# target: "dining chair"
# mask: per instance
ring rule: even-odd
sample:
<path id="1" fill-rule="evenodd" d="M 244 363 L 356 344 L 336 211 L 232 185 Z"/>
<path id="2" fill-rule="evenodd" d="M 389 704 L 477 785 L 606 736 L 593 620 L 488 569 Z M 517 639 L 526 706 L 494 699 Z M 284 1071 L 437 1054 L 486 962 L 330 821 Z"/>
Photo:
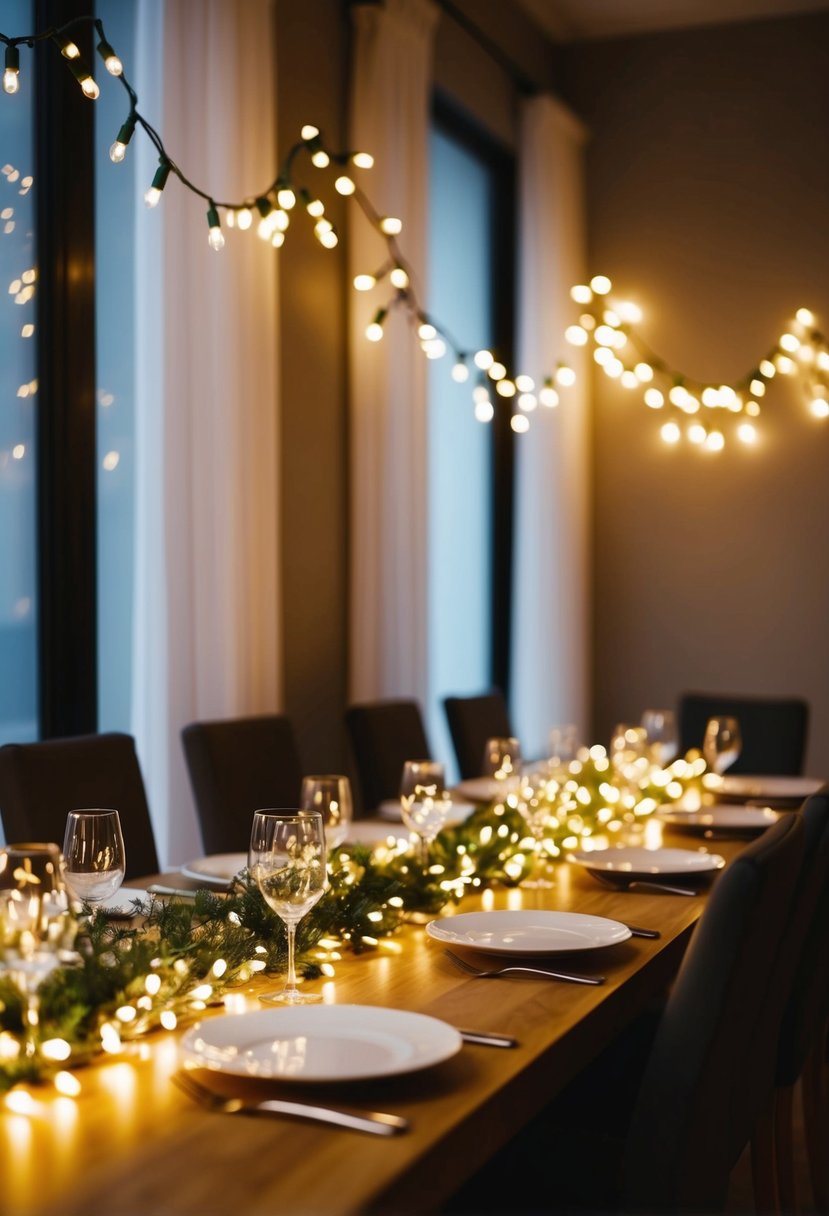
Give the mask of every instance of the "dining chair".
<path id="1" fill-rule="evenodd" d="M 787 815 L 745 848 L 716 881 L 663 1008 L 635 1021 L 471 1182 L 448 1208 L 452 1213 L 507 1210 L 527 1212 L 553 1211 L 714 1212 L 724 1209 L 731 1172 L 771 1099 L 780 1021 L 786 994 L 778 992 L 783 945 L 804 856 L 804 829 L 800 814 Z"/>
<path id="2" fill-rule="evenodd" d="M 249 846 L 253 814 L 256 810 L 271 807 L 298 808 L 303 772 L 293 728 L 288 717 L 283 715 L 261 715 L 251 717 L 191 723 L 182 729 L 181 736 L 204 846 L 206 853 L 246 852 Z"/>
<path id="3" fill-rule="evenodd" d="M 471 696 L 447 696 L 443 703 L 461 777 L 464 780 L 480 776 L 482 772 L 485 742 L 492 737 L 510 737 L 513 733 L 504 696 L 500 689 L 494 689 L 488 692 Z"/>
<path id="4" fill-rule="evenodd" d="M 727 771 L 731 774 L 801 775 L 803 768 L 809 717 L 809 705 L 804 699 L 753 696 L 698 692 L 683 692 L 679 698 L 678 713 L 681 753 L 685 753 L 691 748 L 701 748 L 707 722 L 711 717 L 732 716 L 739 721 L 742 738 L 742 749 L 737 759 Z"/>
<path id="5" fill-rule="evenodd" d="M 805 1137 L 813 1192 L 818 1211 L 829 1211 L 829 1167 L 826 1150 L 829 1139 L 829 1092 L 825 1082 L 827 1034 L 829 1019 L 829 840 L 829 784 L 807 800 L 802 813 L 805 831 L 804 864 L 798 890 L 800 913 L 796 927 L 802 943 L 782 1021 L 776 1067 L 773 1137 L 781 1211 L 798 1211 L 793 1134 L 793 1112 L 796 1081 L 801 1080 Z"/>
<path id="6" fill-rule="evenodd" d="M 351 705 L 346 710 L 345 719 L 355 763 L 363 810 L 371 813 L 384 801 L 398 799 L 403 766 L 407 760 L 433 759 L 425 730 L 421 708 L 417 701 L 409 699 L 389 699 Z"/>
<path id="7" fill-rule="evenodd" d="M 0 746 L 0 815 L 6 840 L 10 843 L 28 841 L 63 843 L 67 814 L 72 810 L 88 808 L 117 809 L 121 820 L 125 844 L 126 879 L 159 873 L 159 863 L 143 780 L 133 738 L 120 732 Z"/>

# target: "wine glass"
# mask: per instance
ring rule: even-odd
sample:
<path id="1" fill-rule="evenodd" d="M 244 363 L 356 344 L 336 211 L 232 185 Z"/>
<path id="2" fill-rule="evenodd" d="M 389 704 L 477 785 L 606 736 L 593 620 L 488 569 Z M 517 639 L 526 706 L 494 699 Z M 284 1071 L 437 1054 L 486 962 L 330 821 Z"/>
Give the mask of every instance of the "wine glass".
<path id="1" fill-rule="evenodd" d="M 28 1057 L 36 1053 L 35 1029 L 38 1023 L 38 988 L 59 963 L 64 950 L 69 951 L 74 924 L 70 916 L 68 898 L 63 879 L 60 850 L 56 844 L 9 845 L 0 850 L 0 965 L 19 989 L 25 999 L 25 1050 Z"/>
<path id="2" fill-rule="evenodd" d="M 63 849 L 65 882 L 75 899 L 93 906 L 101 906 L 111 899 L 122 885 L 125 873 L 125 851 L 119 815 L 115 809 L 83 809 L 68 813 Z"/>
<path id="3" fill-rule="evenodd" d="M 499 782 L 503 782 L 505 789 L 513 789 L 520 779 L 522 757 L 519 741 L 513 737 L 491 737 L 485 743 L 482 772 L 484 776 L 492 777 Z"/>
<path id="4" fill-rule="evenodd" d="M 330 852 L 338 848 L 346 841 L 352 818 L 352 797 L 350 783 L 347 777 L 340 775 L 319 775 L 303 777 L 300 801 L 304 810 L 317 811 L 322 815 L 327 847 Z"/>
<path id="5" fill-rule="evenodd" d="M 576 760 L 579 743 L 578 729 L 575 724 L 554 725 L 549 731 L 549 747 L 548 766 L 551 773 L 555 776 L 563 773 L 572 761 Z"/>
<path id="6" fill-rule="evenodd" d="M 739 722 L 735 717 L 719 716 L 708 720 L 705 731 L 703 743 L 703 755 L 710 770 L 721 776 L 738 759 L 742 746 L 742 742 Z"/>
<path id="7" fill-rule="evenodd" d="M 296 984 L 295 957 L 295 939 L 297 925 L 321 897 L 327 884 L 325 835 L 322 815 L 318 812 L 294 810 L 261 810 L 254 813 L 248 861 L 249 871 L 267 904 L 286 925 L 288 951 L 286 984 L 282 992 L 262 995 L 260 1000 L 294 1005 L 321 1001 L 321 994 L 301 993 Z"/>
<path id="8" fill-rule="evenodd" d="M 674 711 L 663 709 L 650 709 L 643 712 L 641 726 L 646 732 L 649 746 L 654 763 L 663 768 L 667 767 L 679 752 L 679 742 Z"/>
<path id="9" fill-rule="evenodd" d="M 420 861 L 424 868 L 428 865 L 429 847 L 444 825 L 452 806 L 451 798 L 445 786 L 445 770 L 442 764 L 428 760 L 411 760 L 404 763 L 400 787 L 400 795 L 402 818 L 407 827 L 418 836 Z"/>

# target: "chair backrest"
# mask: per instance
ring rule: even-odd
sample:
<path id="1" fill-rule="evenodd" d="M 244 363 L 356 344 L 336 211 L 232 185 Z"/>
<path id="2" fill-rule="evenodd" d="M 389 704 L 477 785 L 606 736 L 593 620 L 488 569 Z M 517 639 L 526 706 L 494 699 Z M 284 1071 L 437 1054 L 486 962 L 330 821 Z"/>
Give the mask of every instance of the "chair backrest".
<path id="1" fill-rule="evenodd" d="M 782 1006 L 778 986 L 780 953 L 802 865 L 804 832 L 800 814 L 787 815 L 744 850 L 718 879 L 691 942 L 661 1018 L 632 1117 L 625 1161 L 626 1210 L 636 1211 L 720 1211 L 725 1201 L 730 1171 L 750 1137 L 762 1104 L 770 1097 Z"/>
<path id="2" fill-rule="evenodd" d="M 503 693 L 496 688 L 487 693 L 462 697 L 452 696 L 444 699 L 444 706 L 462 780 L 481 776 L 486 740 L 493 737 L 509 737 L 513 734 Z"/>
<path id="3" fill-rule="evenodd" d="M 794 974 L 781 1024 L 775 1084 L 785 1087 L 793 1085 L 801 1074 L 809 1051 L 829 1013 L 829 784 L 807 800 L 802 813 L 805 831 L 804 866 L 798 888 L 798 912 L 792 931 L 795 938 L 800 937 L 799 953 L 796 939 L 790 952 L 794 959 Z"/>
<path id="4" fill-rule="evenodd" d="M 126 734 L 109 733 L 24 744 L 8 744 L 0 748 L 0 814 L 6 839 L 9 843 L 26 841 L 63 843 L 68 812 L 75 809 L 104 808 L 117 810 L 122 823 L 127 879 L 158 873 L 159 864 L 140 766 L 132 737 Z"/>
<path id="5" fill-rule="evenodd" d="M 207 853 L 246 852 L 250 842 L 252 817 L 256 810 L 268 807 L 295 808 L 299 806 L 302 778 L 302 768 L 291 721 L 284 715 L 263 715 L 229 720 L 192 723 L 182 729 L 182 740 L 204 846 Z"/>
<path id="6" fill-rule="evenodd" d="M 707 722 L 711 717 L 727 715 L 737 718 L 741 727 L 742 747 L 741 754 L 728 771 L 734 773 L 797 775 L 802 773 L 807 738 L 809 707 L 807 702 L 798 698 L 773 698 L 712 693 L 685 692 L 679 699 L 679 722 L 680 744 L 683 753 L 689 749 L 701 747 Z"/>
<path id="7" fill-rule="evenodd" d="M 356 704 L 347 708 L 345 718 L 354 758 L 364 811 L 372 812 L 385 800 L 396 799 L 399 795 L 401 775 L 404 763 L 408 760 L 432 758 L 419 704 L 413 700 L 385 700 L 377 702 Z"/>

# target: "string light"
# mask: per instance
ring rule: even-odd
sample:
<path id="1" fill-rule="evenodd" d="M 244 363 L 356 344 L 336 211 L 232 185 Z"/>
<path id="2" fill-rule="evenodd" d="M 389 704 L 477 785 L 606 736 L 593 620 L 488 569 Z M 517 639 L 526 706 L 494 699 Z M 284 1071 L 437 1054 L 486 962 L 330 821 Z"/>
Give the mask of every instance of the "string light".
<path id="1" fill-rule="evenodd" d="M 121 127 L 115 140 L 111 146 L 109 152 L 110 159 L 114 163 L 121 163 L 125 158 L 127 147 L 134 133 L 136 125 L 136 119 L 134 114 L 130 114 Z"/>
<path id="2" fill-rule="evenodd" d="M 209 227 L 208 243 L 213 250 L 218 251 L 224 248 L 225 243 L 225 239 L 222 231 L 218 212 L 214 204 L 211 204 L 206 214 Z"/>
<path id="3" fill-rule="evenodd" d="M 5 68 L 3 78 L 3 87 L 5 92 L 10 95 L 18 92 L 20 83 L 19 78 L 19 51 L 16 45 L 7 45 L 5 55 Z"/>
<path id="4" fill-rule="evenodd" d="M 123 72 L 123 66 L 122 62 L 106 39 L 102 37 L 98 44 L 97 49 L 99 53 L 104 61 L 106 69 L 112 75 L 116 77 L 121 76 Z"/>
<path id="5" fill-rule="evenodd" d="M 160 200 L 162 192 L 165 186 L 171 170 L 171 163 L 163 157 L 156 171 L 151 185 L 144 195 L 145 204 L 150 208 L 154 208 Z"/>

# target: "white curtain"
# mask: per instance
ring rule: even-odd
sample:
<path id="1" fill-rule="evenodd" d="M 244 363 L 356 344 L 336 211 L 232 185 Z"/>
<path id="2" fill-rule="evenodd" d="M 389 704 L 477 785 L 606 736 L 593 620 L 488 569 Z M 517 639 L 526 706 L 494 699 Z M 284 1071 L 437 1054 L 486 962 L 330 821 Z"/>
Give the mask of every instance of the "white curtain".
<path id="1" fill-rule="evenodd" d="M 350 696 L 353 701 L 405 694 L 425 700 L 427 672 L 427 575 L 426 362 L 402 310 L 393 309 L 386 321 L 383 341 L 370 343 L 364 332 L 376 309 L 385 305 L 393 291 L 387 278 L 370 293 L 352 295 L 350 320 L 351 510 Z M 404 223 L 400 239 L 420 301 L 424 302 L 427 231 L 427 167 L 433 33 L 438 11 L 430 0 L 388 0 L 381 5 L 358 5 L 353 8 L 354 35 L 351 96 L 350 146 L 375 156 L 375 167 L 359 178 L 380 214 L 398 216 Z M 350 273 L 372 273 L 385 261 L 385 245 L 355 206 L 350 221 Z"/>
<path id="2" fill-rule="evenodd" d="M 585 220 L 583 190 L 583 126 L 560 102 L 546 94 L 526 102 L 522 116 L 520 142 L 518 365 L 532 374 L 554 367 L 560 357 L 577 371 L 577 384 L 561 391 L 561 403 L 552 411 L 539 406 L 529 432 L 517 440 L 512 696 L 513 717 L 527 756 L 546 755 L 549 727 L 573 721 L 584 739 L 590 725 L 588 697 L 590 620 L 589 593 L 589 370 L 583 349 L 566 346 L 562 333 L 574 319 L 569 290 L 573 284 L 585 281 Z"/>
<path id="3" fill-rule="evenodd" d="M 206 203 L 189 192 L 171 175 L 158 207 L 137 219 L 137 535 L 133 721 L 162 863 L 177 863 L 200 852 L 201 845 L 180 742 L 180 728 L 192 720 L 274 710 L 280 698 L 277 521 L 278 499 L 277 429 L 276 254 L 250 232 L 226 231 L 227 247 L 218 253 L 207 247 Z M 141 99 L 152 99 L 152 117 L 171 156 L 193 182 L 230 202 L 261 191 L 274 179 L 276 162 L 273 0 L 246 0 L 243 22 L 235 6 L 219 0 L 146 0 L 139 5 L 137 88 Z M 150 183 L 158 160 L 139 132 L 134 144 L 143 179 Z"/>

